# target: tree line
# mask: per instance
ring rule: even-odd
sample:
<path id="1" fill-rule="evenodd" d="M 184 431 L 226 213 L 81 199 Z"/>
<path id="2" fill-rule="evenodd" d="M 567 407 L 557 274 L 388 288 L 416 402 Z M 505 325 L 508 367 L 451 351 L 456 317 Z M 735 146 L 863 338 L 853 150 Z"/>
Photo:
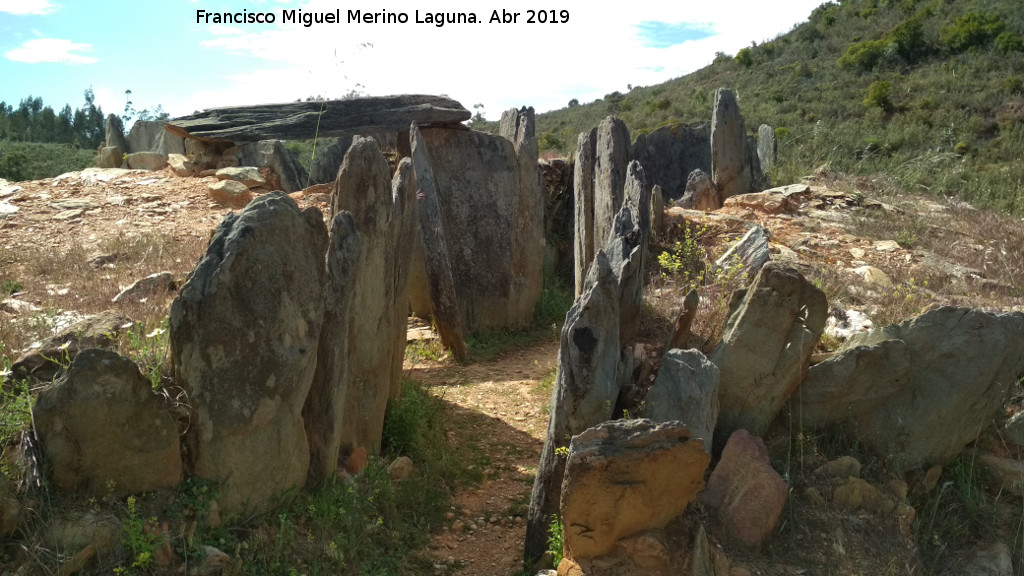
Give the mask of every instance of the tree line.
<path id="1" fill-rule="evenodd" d="M 68 144 L 86 149 L 96 149 L 105 139 L 105 117 L 101 108 L 96 105 L 92 89 L 84 90 L 85 105 L 74 110 L 67 104 L 60 111 L 56 111 L 50 106 L 45 106 L 41 97 L 29 96 L 21 100 L 17 107 L 0 100 L 0 140 L 22 142 L 59 143 Z"/>

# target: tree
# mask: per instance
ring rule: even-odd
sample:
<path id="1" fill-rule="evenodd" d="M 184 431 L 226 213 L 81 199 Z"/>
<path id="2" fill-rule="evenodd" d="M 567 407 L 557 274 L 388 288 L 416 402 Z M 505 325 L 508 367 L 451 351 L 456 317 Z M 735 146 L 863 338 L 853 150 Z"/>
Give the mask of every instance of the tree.
<path id="1" fill-rule="evenodd" d="M 870 85 L 866 96 L 863 102 L 864 107 L 874 107 L 876 106 L 885 112 L 891 112 L 896 108 L 891 99 L 892 87 L 892 83 L 888 81 L 875 81 Z"/>

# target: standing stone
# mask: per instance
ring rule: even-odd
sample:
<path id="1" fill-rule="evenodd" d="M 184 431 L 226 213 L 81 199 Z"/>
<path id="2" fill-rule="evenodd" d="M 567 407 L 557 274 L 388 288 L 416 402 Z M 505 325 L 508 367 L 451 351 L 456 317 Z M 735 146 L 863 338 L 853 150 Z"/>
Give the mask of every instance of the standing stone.
<path id="1" fill-rule="evenodd" d="M 130 152 L 125 136 L 123 124 L 120 118 L 113 114 L 109 114 L 106 119 L 105 124 L 105 147 L 118 147 L 122 153 L 126 153 Z"/>
<path id="2" fill-rule="evenodd" d="M 624 122 L 613 116 L 608 116 L 597 126 L 594 162 L 594 235 L 596 246 L 601 247 L 609 237 L 613 222 L 623 202 L 628 167 L 630 162 L 631 150 L 629 132 Z"/>
<path id="3" fill-rule="evenodd" d="M 131 153 L 150 152 L 161 154 L 166 156 L 172 153 L 185 154 L 183 139 L 179 136 L 172 134 L 163 128 L 168 122 L 161 120 L 138 120 L 133 125 L 127 137 L 127 148 Z"/>
<path id="4" fill-rule="evenodd" d="M 710 458 L 698 441 L 693 441 L 689 430 L 679 422 L 655 424 L 647 419 L 608 421 L 574 436 L 570 443 L 561 495 L 561 520 L 563 524 L 566 555 L 576 560 L 594 558 L 610 553 L 617 542 L 643 532 L 662 528 L 682 513 L 704 486 L 703 480 Z"/>
<path id="5" fill-rule="evenodd" d="M 721 407 L 714 448 L 718 451 L 733 431 L 743 428 L 755 435 L 763 435 L 807 373 L 811 353 L 824 329 L 827 312 L 827 300 L 823 293 L 791 267 L 770 261 L 760 271 L 748 290 L 733 296 L 735 307 L 724 328 L 722 339 L 710 358 L 720 369 L 720 397 Z"/>
<path id="6" fill-rule="evenodd" d="M 594 167 L 596 148 L 597 128 L 588 133 L 581 133 L 578 138 L 574 175 L 574 261 L 575 296 L 580 296 L 590 265 L 594 258 L 595 247 L 594 230 Z"/>
<path id="7" fill-rule="evenodd" d="M 524 558 L 529 564 L 535 562 L 546 549 L 547 528 L 550 515 L 558 512 L 565 461 L 557 452 L 575 435 L 610 418 L 619 393 L 619 380 L 622 344 L 621 337 L 621 309 L 633 303 L 629 288 L 635 286 L 632 276 L 643 275 L 641 247 L 647 236 L 641 225 L 650 223 L 643 217 L 632 196 L 627 196 L 613 227 L 614 236 L 609 238 L 604 248 L 597 253 L 588 273 L 583 291 L 569 311 L 561 332 L 557 374 L 551 402 L 551 415 L 537 476 L 533 487 L 527 525 Z M 632 172 L 641 171 L 637 165 Z"/>
<path id="8" fill-rule="evenodd" d="M 679 421 L 686 425 L 694 438 L 702 440 L 706 451 L 710 454 L 715 427 L 720 409 L 719 396 L 719 369 L 698 350 L 671 349 L 665 354 L 654 383 L 642 403 L 641 416 L 657 422 Z"/>
<path id="9" fill-rule="evenodd" d="M 344 417 L 348 388 L 348 358 L 352 292 L 355 281 L 355 265 L 359 250 L 359 237 L 351 213 L 341 212 L 332 219 L 329 244 L 327 250 L 327 272 L 324 292 L 325 298 L 324 318 L 319 339 L 316 370 L 302 412 L 310 453 L 308 484 L 317 485 L 334 475 L 338 467 L 345 423 Z"/>
<path id="10" fill-rule="evenodd" d="M 612 264 L 618 271 L 622 293 L 620 304 L 620 343 L 629 344 L 639 330 L 642 311 L 643 286 L 651 222 L 651 191 L 646 182 L 646 178 L 642 168 L 638 162 L 633 161 L 628 166 L 624 191 L 625 201 L 622 205 L 618 215 L 614 220 L 611 235 L 606 241 L 605 248 L 612 260 Z M 638 236 L 622 243 L 617 239 L 630 232 L 635 226 Z M 624 218 L 622 212 L 629 212 L 628 218 Z"/>
<path id="11" fill-rule="evenodd" d="M 777 158 L 777 140 L 773 127 L 763 124 L 758 128 L 757 151 L 757 156 L 762 172 L 766 173 L 776 164 Z"/>
<path id="12" fill-rule="evenodd" d="M 651 195 L 651 233 L 653 237 L 661 237 L 664 233 L 664 212 L 665 206 L 663 190 L 659 185 L 653 185 Z"/>
<path id="13" fill-rule="evenodd" d="M 294 201 L 279 191 L 259 197 L 238 213 L 229 213 L 216 230 L 207 251 L 171 305 L 170 338 L 176 378 L 192 404 L 192 419 L 187 439 L 189 446 L 189 473 L 221 483 L 220 509 L 232 513 L 262 509 L 277 494 L 301 486 L 307 477 L 309 454 L 301 413 L 316 369 L 319 336 L 324 313 L 324 260 L 328 239 L 321 212 L 313 207 L 301 212 Z"/>
<path id="14" fill-rule="evenodd" d="M 684 193 L 679 203 L 680 207 L 708 212 L 717 210 L 722 207 L 722 200 L 718 189 L 707 173 L 700 169 L 696 169 L 688 175 Z"/>
<path id="15" fill-rule="evenodd" d="M 182 473 L 177 425 L 163 401 L 163 397 L 153 392 L 151 384 L 132 361 L 111 351 L 90 349 L 78 354 L 65 376 L 40 393 L 32 411 L 35 428 L 56 486 L 65 492 L 79 492 L 94 496 L 113 494 L 117 496 L 174 487 L 181 481 Z"/>
<path id="16" fill-rule="evenodd" d="M 124 162 L 124 154 L 121 148 L 117 147 L 105 146 L 100 151 L 96 166 L 102 168 L 120 168 Z"/>
<path id="17" fill-rule="evenodd" d="M 253 166 L 259 168 L 267 167 L 277 175 L 282 190 L 289 193 L 304 189 L 309 184 L 309 177 L 305 169 L 286 149 L 283 142 L 278 140 L 264 140 L 242 146 L 238 152 L 240 166 Z"/>
<path id="18" fill-rule="evenodd" d="M 710 123 L 691 125 L 676 124 L 661 127 L 646 135 L 638 135 L 632 147 L 632 158 L 641 162 L 650 184 L 661 186 L 667 200 L 680 200 L 685 192 L 689 176 L 695 169 L 711 173 Z"/>
<path id="19" fill-rule="evenodd" d="M 310 184 L 321 184 L 333 182 L 336 178 L 345 154 L 352 142 L 352 137 L 344 137 L 342 138 L 328 139 L 318 144 L 310 171 Z"/>
<path id="20" fill-rule="evenodd" d="M 139 169 L 153 171 L 160 170 L 166 166 L 168 162 L 167 156 L 161 153 L 153 152 L 135 152 L 127 155 L 125 158 L 128 168 L 135 169 Z"/>
<path id="21" fill-rule="evenodd" d="M 355 279 L 351 304 L 353 312 L 348 335 L 348 375 L 349 385 L 344 416 L 343 451 L 361 447 L 372 453 L 379 452 L 385 411 L 389 397 L 397 396 L 400 390 L 401 359 L 404 352 L 409 295 L 408 274 L 415 223 L 413 193 L 408 182 L 411 172 L 408 161 L 398 168 L 393 182 L 388 164 L 375 139 L 356 137 L 345 156 L 335 184 L 333 212 L 350 211 L 359 234 L 360 248 L 354 267 Z"/>
<path id="22" fill-rule="evenodd" d="M 715 95 L 711 132 L 712 178 L 723 200 L 737 194 L 750 192 L 753 185 L 744 124 L 735 97 L 729 89 L 719 88 Z"/>

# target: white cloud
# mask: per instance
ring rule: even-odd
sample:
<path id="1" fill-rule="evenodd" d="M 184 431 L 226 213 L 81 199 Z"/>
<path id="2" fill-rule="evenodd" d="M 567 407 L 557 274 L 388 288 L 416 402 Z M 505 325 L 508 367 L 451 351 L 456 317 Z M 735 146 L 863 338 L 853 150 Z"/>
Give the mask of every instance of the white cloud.
<path id="1" fill-rule="evenodd" d="M 0 0 L 0 13 L 8 13 L 16 15 L 45 15 L 57 11 L 57 6 L 51 4 L 49 0 Z"/>
<path id="2" fill-rule="evenodd" d="M 5 57 L 11 61 L 27 63 L 53 63 L 76 64 L 92 64 L 99 61 L 93 57 L 73 53 L 92 50 L 92 45 L 83 43 L 75 43 L 69 40 L 49 38 L 38 38 L 24 42 L 21 47 L 6 52 Z"/>

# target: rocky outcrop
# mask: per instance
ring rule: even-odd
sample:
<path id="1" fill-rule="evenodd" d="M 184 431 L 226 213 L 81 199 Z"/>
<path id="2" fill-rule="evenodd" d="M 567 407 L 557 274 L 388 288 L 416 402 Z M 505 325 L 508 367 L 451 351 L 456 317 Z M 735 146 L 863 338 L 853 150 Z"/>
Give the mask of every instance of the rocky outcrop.
<path id="1" fill-rule="evenodd" d="M 929 311 L 914 319 L 852 336 L 836 356 L 811 368 L 801 389 L 798 407 L 806 425 L 817 427 L 836 425 L 848 427 L 865 446 L 884 456 L 899 471 L 949 462 L 991 422 L 1001 414 L 1009 393 L 1024 373 L 1024 313 L 994 314 L 977 310 L 945 307 Z"/>
<path id="2" fill-rule="evenodd" d="M 65 376 L 40 393 L 32 411 L 34 425 L 52 474 L 53 484 L 65 492 L 76 492 L 94 496 L 123 495 L 174 487 L 181 481 L 182 471 L 177 425 L 160 395 L 154 393 L 150 382 L 133 362 L 111 351 L 88 349 L 77 355 Z"/>
<path id="3" fill-rule="evenodd" d="M 662 360 L 656 379 L 644 399 L 640 415 L 655 422 L 680 421 L 689 429 L 693 438 L 702 440 L 705 450 L 710 453 L 719 411 L 719 369 L 698 350 L 688 350 L 672 349 L 667 352 Z"/>
<path id="4" fill-rule="evenodd" d="M 325 310 L 318 345 L 316 369 L 302 413 L 310 455 L 308 483 L 315 486 L 336 474 L 345 430 L 345 409 L 349 387 L 348 368 L 352 294 L 356 278 L 356 263 L 359 252 L 359 236 L 352 215 L 342 211 L 332 219 L 329 244 L 327 250 L 327 271 L 324 293 Z"/>
<path id="5" fill-rule="evenodd" d="M 537 560 L 546 548 L 548 517 L 558 511 L 565 463 L 558 450 L 566 446 L 571 437 L 610 418 L 619 393 L 620 384 L 621 332 L 621 309 L 635 304 L 631 291 L 639 281 L 630 277 L 642 275 L 642 245 L 647 235 L 641 226 L 649 224 L 649 219 L 643 218 L 634 198 L 627 196 L 613 227 L 614 234 L 597 254 L 591 266 L 582 292 L 568 313 L 561 334 L 556 381 L 552 394 L 551 411 L 546 439 L 532 493 L 527 528 L 524 557 L 529 563 Z M 640 172 L 636 165 L 631 171 Z"/>
<path id="6" fill-rule="evenodd" d="M 170 337 L 176 382 L 187 392 L 193 410 L 188 435 L 189 473 L 221 483 L 220 509 L 232 513 L 262 508 L 276 495 L 305 483 L 310 459 L 301 412 L 315 372 L 320 330 L 324 312 L 324 260 L 328 239 L 321 212 L 313 208 L 300 212 L 293 200 L 279 192 L 259 197 L 239 213 L 229 213 L 216 230 L 207 251 L 171 305 Z"/>
<path id="7" fill-rule="evenodd" d="M 786 483 L 772 467 L 766 447 L 760 438 L 740 428 L 731 435 L 722 453 L 721 459 L 711 474 L 703 499 L 713 511 L 712 531 L 721 537 L 751 549 L 758 549 L 778 526 L 785 503 L 787 491 Z"/>
<path id="8" fill-rule="evenodd" d="M 289 193 L 304 189 L 309 184 L 309 176 L 301 164 L 292 157 L 285 147 L 283 142 L 278 140 L 264 140 L 241 146 L 237 155 L 241 166 L 251 166 L 259 168 L 268 168 L 278 177 L 281 190 Z"/>
<path id="9" fill-rule="evenodd" d="M 159 154 L 165 157 L 172 153 L 185 154 L 183 139 L 165 130 L 166 121 L 158 120 L 138 120 L 133 125 L 127 137 L 127 149 L 128 153 L 151 152 Z"/>
<path id="10" fill-rule="evenodd" d="M 756 435 L 763 434 L 803 379 L 807 371 L 811 354 L 824 328 L 827 311 L 826 296 L 793 268 L 770 261 L 763 267 L 747 290 L 734 295 L 732 312 L 724 328 L 722 340 L 710 357 L 720 370 L 720 394 L 721 408 L 715 442 L 717 452 L 733 431 L 743 428 Z"/>
<path id="11" fill-rule="evenodd" d="M 360 250 L 354 262 L 354 281 L 351 307 L 356 313 L 351 316 L 348 337 L 348 390 L 344 415 L 343 451 L 362 446 L 372 453 L 379 451 L 388 398 L 399 395 L 401 364 L 404 351 L 409 296 L 408 283 L 411 249 L 415 232 L 415 214 L 414 192 L 410 186 L 411 168 L 408 161 L 401 164 L 392 180 L 387 162 L 375 139 L 356 137 L 345 156 L 335 184 L 333 213 L 350 212 L 359 236 Z"/>
<path id="12" fill-rule="evenodd" d="M 686 190 L 690 174 L 694 171 L 711 172 L 710 124 L 706 123 L 694 125 L 675 124 L 661 127 L 648 134 L 639 134 L 632 146 L 632 157 L 641 163 L 650 182 L 661 186 L 667 200 L 677 200 L 683 197 Z"/>
<path id="13" fill-rule="evenodd" d="M 656 424 L 647 419 L 608 422 L 589 429 L 574 437 L 570 444 L 561 496 L 561 516 L 566 554 L 576 560 L 599 557 L 612 551 L 618 541 L 646 531 L 661 528 L 684 511 L 689 503 L 702 490 L 704 473 L 710 461 L 700 442 L 692 440 L 689 430 L 679 422 Z"/>
<path id="14" fill-rule="evenodd" d="M 712 178 L 723 200 L 735 195 L 750 192 L 753 184 L 748 148 L 744 124 L 735 96 L 729 89 L 719 88 L 715 94 L 711 131 L 711 171 Z"/>

